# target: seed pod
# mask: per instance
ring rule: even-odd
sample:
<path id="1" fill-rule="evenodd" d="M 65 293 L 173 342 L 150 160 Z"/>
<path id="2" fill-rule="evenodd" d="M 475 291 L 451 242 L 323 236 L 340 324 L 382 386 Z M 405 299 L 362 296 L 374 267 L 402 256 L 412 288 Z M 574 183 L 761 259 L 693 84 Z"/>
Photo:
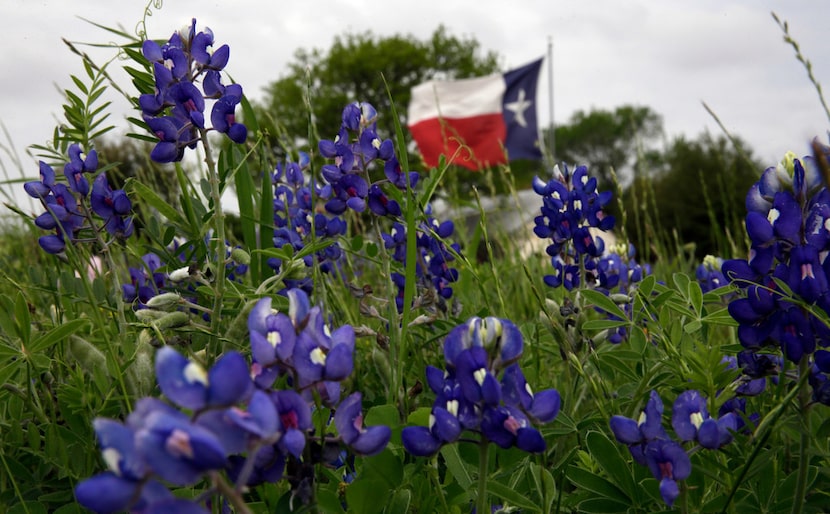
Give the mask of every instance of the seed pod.
<path id="1" fill-rule="evenodd" d="M 161 330 L 180 327 L 189 324 L 190 318 L 188 314 L 180 311 L 175 311 L 164 315 L 164 316 L 153 322 Z"/>
<path id="2" fill-rule="evenodd" d="M 392 381 L 391 368 L 387 354 L 378 348 L 374 348 L 371 355 L 375 367 L 384 382 L 390 385 Z"/>
<path id="3" fill-rule="evenodd" d="M 181 296 L 178 293 L 171 292 L 160 294 L 149 299 L 146 304 L 151 309 L 170 312 L 176 309 L 182 302 Z"/>
<path id="4" fill-rule="evenodd" d="M 158 320 L 166 315 L 168 313 L 151 309 L 140 309 L 135 311 L 135 315 L 138 320 L 144 323 L 150 323 Z"/>
<path id="5" fill-rule="evenodd" d="M 93 372 L 97 369 L 107 370 L 106 357 L 98 348 L 88 341 L 73 334 L 70 338 L 69 349 L 72 356 L 76 359 L 83 369 L 89 373 Z"/>
<path id="6" fill-rule="evenodd" d="M 230 256 L 232 260 L 239 264 L 246 265 L 250 265 L 251 258 L 249 254 L 244 250 L 240 248 L 234 248 L 231 252 Z"/>

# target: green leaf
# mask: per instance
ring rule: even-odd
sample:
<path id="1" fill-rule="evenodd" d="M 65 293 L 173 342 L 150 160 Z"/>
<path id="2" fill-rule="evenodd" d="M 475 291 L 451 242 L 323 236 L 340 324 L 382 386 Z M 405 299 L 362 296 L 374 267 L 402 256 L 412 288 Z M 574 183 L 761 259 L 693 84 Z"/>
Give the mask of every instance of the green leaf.
<path id="1" fill-rule="evenodd" d="M 474 482 L 470 471 L 468 468 L 469 465 L 463 461 L 458 450 L 457 445 L 449 445 L 443 447 L 440 452 L 446 462 L 447 468 L 461 488 L 465 490 L 471 487 Z"/>
<path id="2" fill-rule="evenodd" d="M 364 458 L 362 463 L 362 467 L 360 471 L 365 479 L 380 482 L 386 485 L 389 490 L 399 486 L 403 478 L 403 463 L 390 450 L 386 449 L 378 454 L 373 456 Z"/>
<path id="3" fill-rule="evenodd" d="M 539 502 L 542 506 L 544 512 L 550 512 L 553 502 L 556 497 L 556 487 L 552 472 L 547 467 L 532 463 L 530 466 L 531 475 L 534 481 L 534 487 L 539 499 Z"/>
<path id="4" fill-rule="evenodd" d="M 384 482 L 377 480 L 358 479 L 349 485 L 346 489 L 346 500 L 349 511 L 358 514 L 375 514 L 381 512 L 385 504 L 389 489 Z"/>
<path id="5" fill-rule="evenodd" d="M 582 324 L 582 329 L 587 331 L 598 330 L 603 330 L 628 325 L 629 321 L 623 320 L 595 319 L 597 320 L 589 320 Z"/>
<path id="6" fill-rule="evenodd" d="M 590 513 L 605 514 L 628 512 L 631 506 L 628 504 L 605 498 L 590 498 L 579 503 L 579 512 Z"/>
<path id="7" fill-rule="evenodd" d="M 66 322 L 39 336 L 29 345 L 28 350 L 32 352 L 38 353 L 51 346 L 79 330 L 80 328 L 89 324 L 89 321 L 85 319 L 75 319 Z"/>
<path id="8" fill-rule="evenodd" d="M 132 196 L 137 198 L 154 208 L 163 216 L 171 222 L 183 227 L 186 225 L 184 218 L 168 203 L 163 199 L 154 191 L 140 182 L 131 179 L 128 183 L 133 194 Z"/>
<path id="9" fill-rule="evenodd" d="M 588 303 L 603 310 L 623 320 L 629 319 L 625 313 L 616 303 L 603 293 L 593 290 L 584 289 L 580 291 Z"/>
<path id="10" fill-rule="evenodd" d="M 28 345 L 31 337 L 31 323 L 28 304 L 22 292 L 18 292 L 15 303 L 14 309 L 18 335 L 25 346 Z"/>
<path id="11" fill-rule="evenodd" d="M 409 508 L 411 503 L 412 495 L 411 491 L 408 489 L 399 489 L 394 494 L 388 504 L 384 512 L 388 514 L 392 514 L 405 513 L 409 512 Z"/>
<path id="12" fill-rule="evenodd" d="M 637 288 L 641 295 L 645 297 L 650 296 L 654 289 L 656 282 L 656 277 L 653 275 L 647 275 L 639 284 Z"/>
<path id="13" fill-rule="evenodd" d="M 44 505 L 38 502 L 31 501 L 27 501 L 22 504 L 15 505 L 8 510 L 6 514 L 47 514 L 48 511 Z"/>
<path id="14" fill-rule="evenodd" d="M 604 433 L 596 431 L 590 431 L 586 437 L 586 445 L 591 455 L 614 483 L 620 486 L 629 497 L 635 497 L 637 489 L 630 467 L 619 451 L 619 446 L 613 443 Z"/>
<path id="15" fill-rule="evenodd" d="M 500 482 L 488 479 L 487 484 L 488 492 L 500 498 L 511 505 L 519 507 L 526 511 L 533 512 L 540 512 L 541 510 L 538 504 L 520 493 L 514 489 Z"/>
<path id="16" fill-rule="evenodd" d="M 613 500 L 629 505 L 631 504 L 631 499 L 617 486 L 606 479 L 576 466 L 572 466 L 567 469 L 566 477 L 573 485 L 577 487 L 593 493 L 601 497 Z"/>
<path id="17" fill-rule="evenodd" d="M 688 285 L 688 296 L 693 308 L 695 313 L 698 316 L 700 316 L 702 312 L 703 298 L 703 294 L 700 285 L 697 281 L 690 281 Z"/>
<path id="18" fill-rule="evenodd" d="M 708 314 L 702 318 L 702 321 L 708 324 L 732 326 L 738 326 L 738 323 L 734 319 L 728 312 L 728 308 L 725 307 Z"/>
<path id="19" fill-rule="evenodd" d="M 430 407 L 421 407 L 410 413 L 407 419 L 407 424 L 411 425 L 420 426 L 424 426 L 428 425 L 429 416 L 430 416 L 432 408 Z"/>
<path id="20" fill-rule="evenodd" d="M 340 499 L 337 495 L 330 491 L 320 490 L 317 496 L 317 506 L 320 510 L 320 512 L 327 514 L 339 514 L 344 512 Z"/>
<path id="21" fill-rule="evenodd" d="M 701 329 L 702 324 L 700 320 L 692 320 L 684 325 L 683 328 L 686 333 L 691 334 Z"/>
<path id="22" fill-rule="evenodd" d="M 364 424 L 369 425 L 385 425 L 391 427 L 395 427 L 399 425 L 400 421 L 398 410 L 396 406 L 386 404 L 388 405 L 378 405 L 370 408 L 364 418 Z"/>

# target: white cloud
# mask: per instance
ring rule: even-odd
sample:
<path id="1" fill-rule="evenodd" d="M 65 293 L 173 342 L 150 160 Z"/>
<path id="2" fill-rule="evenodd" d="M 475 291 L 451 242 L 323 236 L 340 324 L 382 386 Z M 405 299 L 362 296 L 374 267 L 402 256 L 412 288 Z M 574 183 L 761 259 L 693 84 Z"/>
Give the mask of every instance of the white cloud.
<path id="1" fill-rule="evenodd" d="M 371 2 L 367 0 L 284 2 L 264 0 L 238 0 L 233 2 L 167 3 L 146 20 L 150 35 L 162 39 L 196 16 L 200 26 L 211 26 L 218 41 L 231 45 L 230 72 L 252 98 L 261 98 L 263 87 L 283 74 L 297 47 L 327 49 L 336 35 L 370 30 L 379 35 L 403 33 L 426 39 L 441 22 L 454 34 L 477 37 L 483 49 L 500 52 L 504 68 L 519 66 L 545 53 L 549 35 L 554 37 L 554 81 L 556 121 L 564 123 L 575 110 L 597 107 L 610 109 L 625 103 L 648 105 L 663 115 L 669 136 L 683 133 L 692 138 L 702 131 L 720 132 L 700 103 L 704 99 L 718 114 L 731 131 L 747 140 L 759 156 L 770 163 L 790 148 L 806 153 L 809 137 L 825 134 L 829 124 L 802 67 L 768 13 L 775 7 L 813 63 L 816 75 L 830 87 L 830 48 L 825 43 L 825 10 L 821 2 L 802 0 L 779 4 L 772 1 L 629 1 L 532 0 L 517 2 L 482 0 L 473 5 L 437 0 Z M 0 55 L 5 80 L 0 83 L 0 117 L 11 133 L 18 153 L 31 143 L 41 143 L 51 137 L 62 98 L 53 85 L 70 86 L 69 74 L 83 73 L 80 61 L 65 48 L 60 37 L 75 41 L 113 41 L 117 38 L 79 19 L 79 15 L 108 26 L 121 26 L 133 33 L 147 0 L 8 1 L 0 26 L 6 40 L 17 42 Z M 539 92 L 539 122 L 548 122 L 547 67 L 542 70 Z M 34 162 L 26 160 L 30 177 L 38 173 Z M 86 48 L 102 59 L 110 54 Z"/>

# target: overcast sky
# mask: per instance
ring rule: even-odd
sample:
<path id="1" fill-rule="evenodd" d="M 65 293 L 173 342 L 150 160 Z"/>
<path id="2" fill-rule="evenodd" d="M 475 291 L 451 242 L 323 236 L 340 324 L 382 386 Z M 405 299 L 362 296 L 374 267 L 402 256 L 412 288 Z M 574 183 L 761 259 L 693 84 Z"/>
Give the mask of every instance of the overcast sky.
<path id="1" fill-rule="evenodd" d="M 700 103 L 705 100 L 732 133 L 744 138 L 765 163 L 772 164 L 790 149 L 806 155 L 810 138 L 818 136 L 827 142 L 828 120 L 806 73 L 769 13 L 773 11 L 790 23 L 790 31 L 812 63 L 817 79 L 830 89 L 830 49 L 826 35 L 828 7 L 824 0 L 761 1 L 533 0 L 496 1 L 398 0 L 272 0 L 168 1 L 146 21 L 148 33 L 155 38 L 166 38 L 193 17 L 213 30 L 217 44 L 229 43 L 232 54 L 227 69 L 252 99 L 261 99 L 264 86 L 282 75 L 297 48 L 328 48 L 336 34 L 371 31 L 379 35 L 406 33 L 426 39 L 441 22 L 456 36 L 474 36 L 484 48 L 499 52 L 503 69 L 511 69 L 546 54 L 549 35 L 553 37 L 554 122 L 564 124 L 575 111 L 632 104 L 649 106 L 663 116 L 668 138 L 684 135 L 692 138 L 707 130 L 717 134 L 721 131 Z M 144 11 L 146 0 L 0 0 L 4 6 L 0 26 L 7 47 L 0 55 L 0 120 L 4 123 L 29 175 L 37 176 L 37 163 L 24 152 L 28 145 L 47 142 L 61 113 L 62 98 L 57 88 L 70 87 L 69 75 L 82 73 L 81 61 L 67 50 L 61 40 L 105 42 L 118 39 L 78 18 L 83 17 L 107 26 L 119 26 L 133 33 Z M 540 76 L 538 106 L 540 125 L 549 123 L 547 60 Z M 121 97 L 113 96 L 120 126 L 129 107 Z M 6 169 L 16 174 L 6 154 L 0 154 Z"/>

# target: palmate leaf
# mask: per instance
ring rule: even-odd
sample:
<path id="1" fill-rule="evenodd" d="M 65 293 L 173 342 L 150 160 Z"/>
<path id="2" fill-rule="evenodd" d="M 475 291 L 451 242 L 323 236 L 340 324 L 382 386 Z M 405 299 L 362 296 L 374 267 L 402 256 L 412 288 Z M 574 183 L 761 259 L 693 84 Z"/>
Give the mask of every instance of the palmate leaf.
<path id="1" fill-rule="evenodd" d="M 596 431 L 590 431 L 586 437 L 586 445 L 592 457 L 612 480 L 616 484 L 630 497 L 635 497 L 637 492 L 637 487 L 634 481 L 630 467 L 620 453 L 619 446 L 613 443 L 604 433 Z"/>
<path id="2" fill-rule="evenodd" d="M 514 489 L 500 482 L 488 479 L 487 484 L 488 491 L 502 499 L 506 503 L 512 506 L 522 507 L 523 512 L 541 512 L 539 505 Z"/>
<path id="3" fill-rule="evenodd" d="M 142 183 L 135 180 L 128 180 L 126 187 L 131 190 L 133 196 L 140 199 L 158 211 L 163 216 L 171 222 L 176 224 L 181 227 L 185 227 L 187 223 L 178 211 L 163 199 L 153 190 Z"/>
<path id="4" fill-rule="evenodd" d="M 604 498 L 627 505 L 631 505 L 631 499 L 616 485 L 605 478 L 584 469 L 574 466 L 570 466 L 567 471 L 566 477 L 571 483 L 577 487 L 593 493 L 600 497 Z"/>
<path id="5" fill-rule="evenodd" d="M 601 309 L 610 314 L 624 320 L 628 319 L 628 317 L 624 311 L 609 297 L 598 291 L 586 289 L 580 291 L 589 304 Z"/>

